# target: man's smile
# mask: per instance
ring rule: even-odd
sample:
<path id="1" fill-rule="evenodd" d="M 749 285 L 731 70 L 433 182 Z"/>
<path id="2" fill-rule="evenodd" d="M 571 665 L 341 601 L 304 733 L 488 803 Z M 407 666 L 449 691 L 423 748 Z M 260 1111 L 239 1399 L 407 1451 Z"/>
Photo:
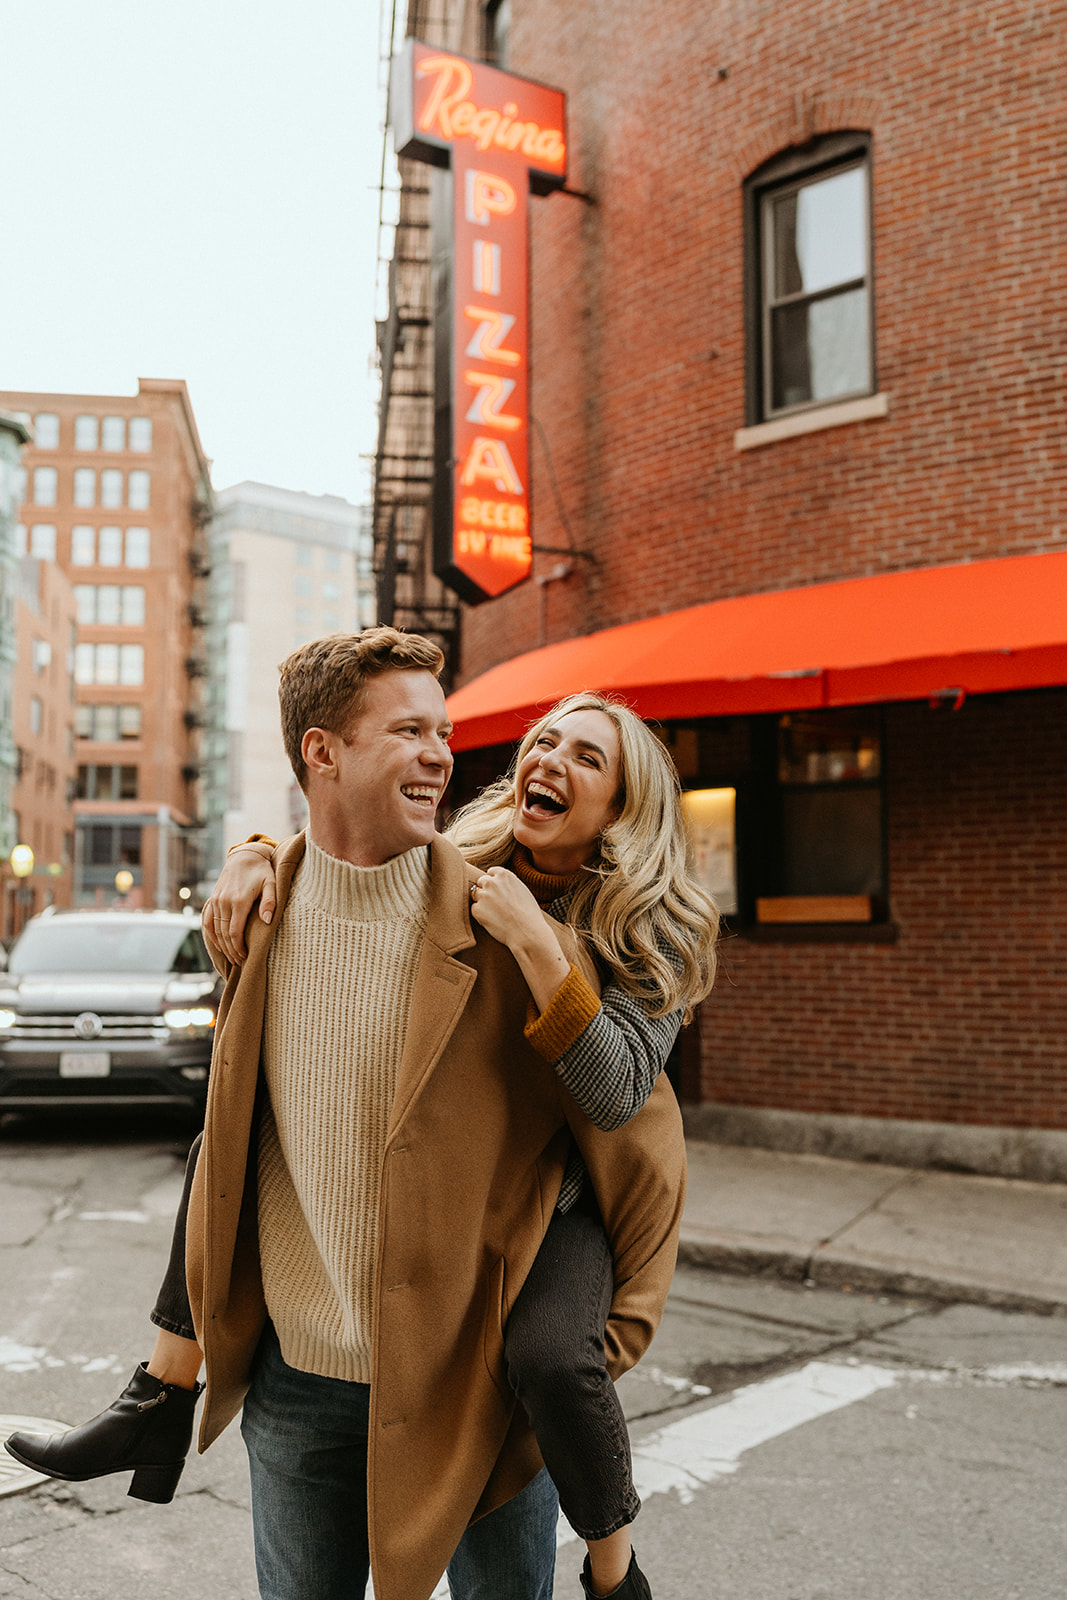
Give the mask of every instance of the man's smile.
<path id="1" fill-rule="evenodd" d="M 434 809 L 442 792 L 440 786 L 413 784 L 403 784 L 401 788 L 401 793 L 420 807 L 426 809 Z"/>

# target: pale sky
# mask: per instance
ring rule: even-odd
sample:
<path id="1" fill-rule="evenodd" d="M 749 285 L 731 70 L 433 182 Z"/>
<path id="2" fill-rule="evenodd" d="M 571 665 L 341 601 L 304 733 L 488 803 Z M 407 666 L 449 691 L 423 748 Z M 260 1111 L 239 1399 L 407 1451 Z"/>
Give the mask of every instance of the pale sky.
<path id="1" fill-rule="evenodd" d="M 377 388 L 373 367 L 380 133 L 379 0 L 19 0 L 0 0 L 0 388 L 83 393 L 134 394 L 139 376 L 186 379 L 216 488 L 249 478 L 293 489 L 369 500 Z"/>

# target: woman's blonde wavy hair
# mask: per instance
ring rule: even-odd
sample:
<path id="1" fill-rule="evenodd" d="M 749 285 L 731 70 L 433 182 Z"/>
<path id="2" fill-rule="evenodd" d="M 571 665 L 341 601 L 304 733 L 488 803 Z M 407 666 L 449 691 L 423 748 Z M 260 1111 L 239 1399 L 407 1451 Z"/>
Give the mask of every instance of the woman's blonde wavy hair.
<path id="1" fill-rule="evenodd" d="M 654 1017 L 684 1008 L 687 1021 L 714 982 L 719 916 L 713 902 L 692 876 L 690 848 L 681 806 L 679 781 L 668 753 L 644 722 L 625 704 L 594 693 L 580 693 L 563 699 L 529 728 L 507 773 L 454 815 L 446 832 L 470 863 L 482 869 L 507 862 L 515 846 L 513 823 L 518 797 L 518 768 L 542 733 L 571 711 L 596 710 L 610 718 L 618 733 L 620 752 L 619 815 L 601 831 L 595 858 L 585 867 L 567 917 L 624 990 L 639 1000 Z"/>

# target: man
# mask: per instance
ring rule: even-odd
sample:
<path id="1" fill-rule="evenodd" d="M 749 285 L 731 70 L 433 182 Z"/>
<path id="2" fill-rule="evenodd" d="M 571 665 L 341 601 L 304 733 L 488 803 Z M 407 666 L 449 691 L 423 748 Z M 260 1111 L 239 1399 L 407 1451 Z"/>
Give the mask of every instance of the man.
<path id="1" fill-rule="evenodd" d="M 309 803 L 309 830 L 275 851 L 279 905 L 269 929 L 256 920 L 241 967 L 212 952 L 228 983 L 219 1016 L 205 1134 L 189 1211 L 187 1278 L 208 1380 L 200 1443 L 205 1449 L 241 1408 L 250 1463 L 257 1565 L 262 1600 L 356 1600 L 372 1568 L 377 1600 L 426 1600 L 455 1550 L 449 1577 L 458 1600 L 548 1600 L 554 1563 L 553 1504 L 531 1433 L 508 1388 L 502 1362 L 505 1317 L 532 1263 L 555 1205 L 573 1133 L 595 1184 L 616 1257 L 617 1287 L 607 1339 L 615 1373 L 634 1363 L 651 1337 L 671 1278 L 680 1190 L 680 1128 L 670 1092 L 652 1097 L 638 1133 L 597 1134 L 570 1103 L 551 1069 L 522 1038 L 528 993 L 510 953 L 470 920 L 469 887 L 476 876 L 434 825 L 452 763 L 439 650 L 427 640 L 380 628 L 315 641 L 283 662 L 280 695 L 286 749 Z M 657 1159 L 633 1163 L 631 1136 Z"/>

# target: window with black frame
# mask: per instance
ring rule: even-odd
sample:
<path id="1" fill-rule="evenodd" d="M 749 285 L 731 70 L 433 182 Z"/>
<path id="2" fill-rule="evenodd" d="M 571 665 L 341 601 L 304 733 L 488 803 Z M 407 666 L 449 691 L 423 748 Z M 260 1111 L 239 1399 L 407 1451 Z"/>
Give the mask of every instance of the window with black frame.
<path id="1" fill-rule="evenodd" d="M 867 135 L 834 135 L 800 151 L 791 151 L 764 166 L 745 186 L 748 261 L 749 422 L 755 423 L 873 393 L 876 385 L 873 306 L 870 149 Z"/>
<path id="2" fill-rule="evenodd" d="M 483 10 L 483 56 L 485 61 L 505 70 L 508 65 L 508 45 L 511 22 L 511 0 L 488 0 Z"/>
<path id="3" fill-rule="evenodd" d="M 881 714 L 876 707 L 852 710 L 795 712 L 776 718 L 773 747 L 768 739 L 764 746 L 764 777 L 768 791 L 763 823 L 769 832 L 755 909 L 759 923 L 864 923 L 885 920 L 887 887 L 884 815 L 884 774 Z"/>

